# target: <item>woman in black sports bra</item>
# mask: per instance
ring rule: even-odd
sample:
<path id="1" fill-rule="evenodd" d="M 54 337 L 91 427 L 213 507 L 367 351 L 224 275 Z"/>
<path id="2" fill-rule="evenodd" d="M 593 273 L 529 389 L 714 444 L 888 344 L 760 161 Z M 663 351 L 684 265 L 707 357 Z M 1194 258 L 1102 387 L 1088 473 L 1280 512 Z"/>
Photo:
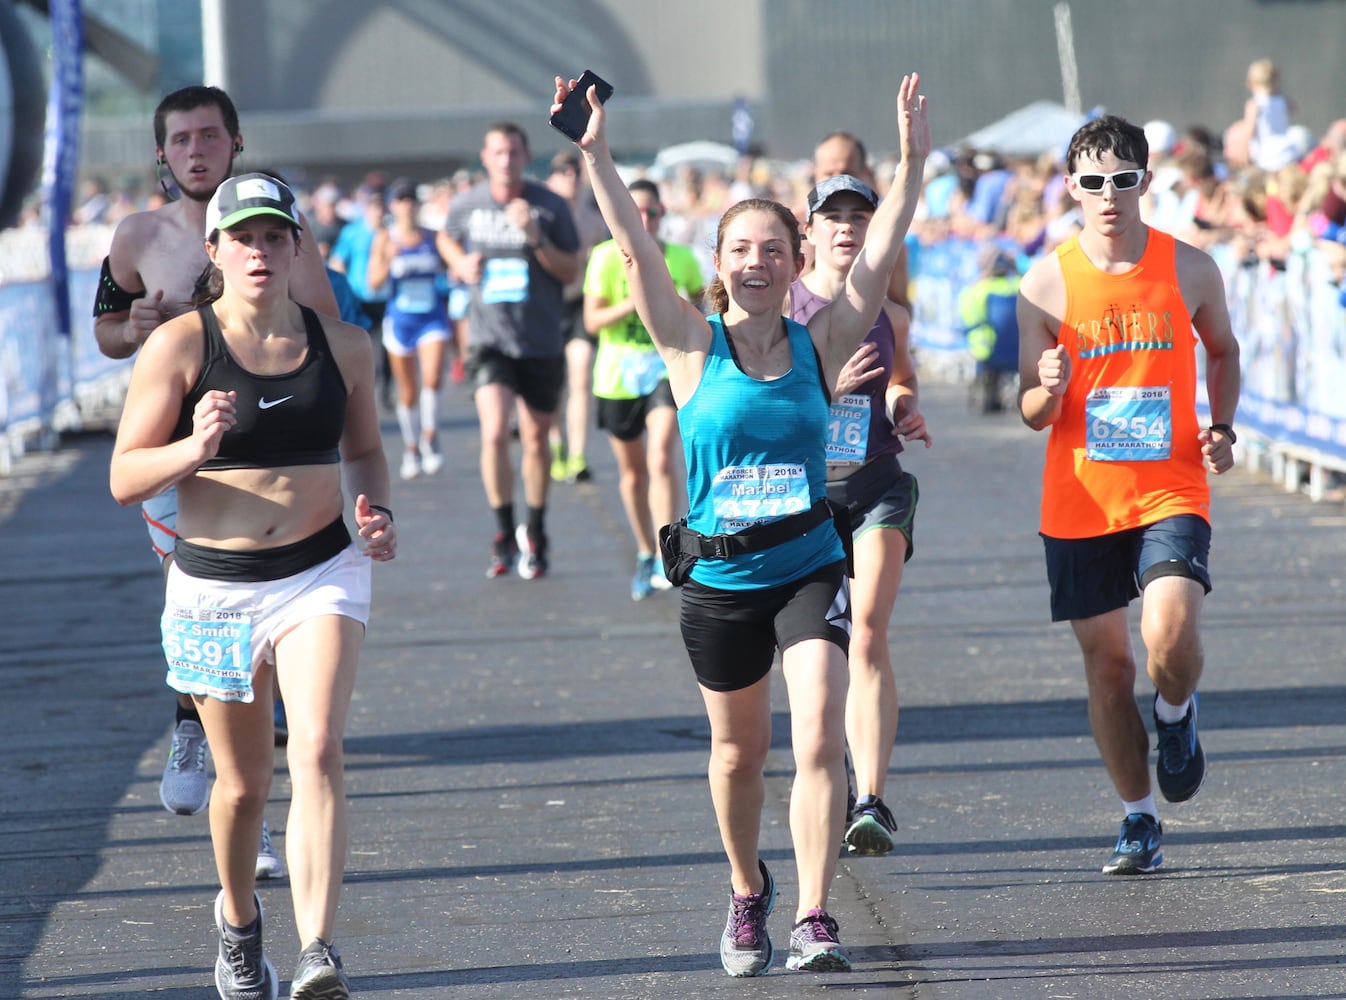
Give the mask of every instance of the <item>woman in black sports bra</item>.
<path id="1" fill-rule="evenodd" d="M 295 918 L 303 949 L 292 985 L 292 997 L 345 997 L 350 993 L 332 938 L 347 846 L 342 737 L 370 604 L 371 560 L 387 561 L 396 554 L 388 472 L 377 419 L 373 351 L 365 331 L 301 307 L 287 297 L 301 230 L 292 192 L 269 174 L 247 174 L 224 182 L 208 206 L 206 244 L 221 294 L 206 306 L 165 323 L 145 342 L 135 365 L 112 460 L 111 491 L 121 504 L 137 503 L 176 484 L 179 496 L 178 538 L 161 627 L 170 687 L 194 697 L 217 765 L 210 824 L 221 888 L 214 909 L 220 944 L 215 983 L 222 996 L 277 995 L 277 974 L 262 950 L 262 908 L 253 888 L 256 848 L 273 768 L 273 681 L 277 681 L 289 711 L 288 762 L 293 791 L 286 838 Z M 346 525 L 342 477 L 354 501 L 350 511 L 358 543 Z"/>

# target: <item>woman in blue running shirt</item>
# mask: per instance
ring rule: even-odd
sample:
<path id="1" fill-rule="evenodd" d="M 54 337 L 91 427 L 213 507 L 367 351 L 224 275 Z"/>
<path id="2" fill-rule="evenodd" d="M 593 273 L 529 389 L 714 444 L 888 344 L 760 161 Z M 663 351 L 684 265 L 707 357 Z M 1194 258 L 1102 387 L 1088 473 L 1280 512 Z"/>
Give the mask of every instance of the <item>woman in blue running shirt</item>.
<path id="1" fill-rule="evenodd" d="M 709 318 L 677 294 L 658 242 L 649 235 L 612 159 L 605 137 L 605 115 L 592 90 L 586 95 L 594 111 L 579 142 L 600 208 L 628 264 L 633 302 L 667 367 L 687 459 L 689 515 L 671 534 L 700 556 L 688 571 L 682 597 L 681 630 L 708 712 L 712 735 L 709 779 L 719 828 L 730 865 L 731 903 L 720 945 L 721 964 L 731 976 L 761 975 L 774 958 L 766 921 L 775 901 L 775 882 L 757 853 L 771 725 L 769 672 L 778 647 L 790 702 L 796 773 L 789 812 L 800 887 L 787 964 L 792 970 L 845 970 L 850 964 L 826 907 L 847 805 L 843 758 L 849 612 L 842 541 L 825 514 L 827 391 L 876 319 L 919 194 L 923 162 L 931 144 L 918 75 L 904 76 L 897 101 L 903 160 L 889 194 L 879 205 L 844 290 L 803 325 L 782 317 L 786 293 L 803 265 L 798 224 L 786 206 L 757 198 L 737 203 L 724 214 L 717 232 Z M 554 112 L 576 84 L 556 78 Z"/>
<path id="2" fill-rule="evenodd" d="M 379 287 L 390 281 L 390 295 L 383 321 L 382 340 L 397 388 L 395 411 L 404 446 L 399 472 L 404 480 L 437 473 L 444 463 L 437 442 L 439 395 L 446 349 L 451 338 L 445 263 L 436 247 L 434 233 L 417 222 L 420 204 L 414 183 L 398 179 L 389 189 L 393 223 L 375 234 L 367 270 L 370 286 Z"/>

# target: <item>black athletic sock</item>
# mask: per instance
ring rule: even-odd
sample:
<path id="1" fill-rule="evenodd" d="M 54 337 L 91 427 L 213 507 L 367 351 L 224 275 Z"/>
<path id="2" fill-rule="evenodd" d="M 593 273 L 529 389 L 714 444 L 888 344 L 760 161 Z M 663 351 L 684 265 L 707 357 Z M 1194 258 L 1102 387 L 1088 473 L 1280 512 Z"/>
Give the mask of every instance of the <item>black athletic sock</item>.
<path id="1" fill-rule="evenodd" d="M 494 508 L 494 512 L 497 520 L 498 531 L 508 538 L 512 538 L 515 530 L 514 510 L 512 503 Z"/>
<path id="2" fill-rule="evenodd" d="M 544 527 L 545 507 L 536 507 L 528 506 L 527 511 L 527 529 L 530 536 L 540 544 L 545 544 L 546 537 Z"/>
<path id="3" fill-rule="evenodd" d="M 201 722 L 199 714 L 194 705 L 190 707 L 184 707 L 180 702 L 176 702 L 175 726 L 183 721 L 187 720 L 199 723 Z"/>

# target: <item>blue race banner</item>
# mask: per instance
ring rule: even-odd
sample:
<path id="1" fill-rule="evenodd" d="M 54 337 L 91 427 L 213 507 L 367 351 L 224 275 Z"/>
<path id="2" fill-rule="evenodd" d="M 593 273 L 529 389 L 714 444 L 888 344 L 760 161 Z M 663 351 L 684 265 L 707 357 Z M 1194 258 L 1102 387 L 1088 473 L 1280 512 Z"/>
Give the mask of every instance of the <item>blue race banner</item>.
<path id="1" fill-rule="evenodd" d="M 43 175 L 43 187 L 49 231 L 51 283 L 56 310 L 57 331 L 68 338 L 71 330 L 65 236 L 78 166 L 80 122 L 83 84 L 82 64 L 83 42 L 81 0 L 50 0 L 48 5 L 52 39 L 52 69 L 47 111 Z"/>

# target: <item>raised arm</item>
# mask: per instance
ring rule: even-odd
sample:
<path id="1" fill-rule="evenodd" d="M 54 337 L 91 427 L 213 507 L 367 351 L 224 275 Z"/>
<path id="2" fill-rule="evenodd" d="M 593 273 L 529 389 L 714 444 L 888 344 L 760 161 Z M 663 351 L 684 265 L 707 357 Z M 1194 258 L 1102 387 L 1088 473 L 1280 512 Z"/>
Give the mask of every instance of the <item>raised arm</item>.
<path id="1" fill-rule="evenodd" d="M 676 355 L 705 351 L 709 342 L 709 328 L 698 311 L 678 295 L 659 244 L 645 229 L 638 211 L 615 166 L 605 136 L 605 113 L 592 86 L 587 96 L 592 109 L 586 132 L 577 142 L 588 168 L 590 181 L 599 208 L 619 249 L 626 257 L 633 302 L 637 312 L 666 361 L 672 365 Z M 553 111 L 557 110 L 575 82 L 557 77 Z"/>
<path id="2" fill-rule="evenodd" d="M 903 77 L 897 100 L 897 117 L 901 148 L 901 159 L 893 182 L 874 214 L 869 226 L 864 245 L 849 272 L 844 292 L 817 315 L 826 317 L 820 340 L 826 345 L 826 362 L 832 373 L 840 369 L 873 325 L 885 300 L 887 288 L 900 254 L 919 199 L 923 177 L 923 168 L 931 143 L 925 96 L 919 93 L 920 74 L 914 73 Z M 818 333 L 810 322 L 810 333 Z"/>

